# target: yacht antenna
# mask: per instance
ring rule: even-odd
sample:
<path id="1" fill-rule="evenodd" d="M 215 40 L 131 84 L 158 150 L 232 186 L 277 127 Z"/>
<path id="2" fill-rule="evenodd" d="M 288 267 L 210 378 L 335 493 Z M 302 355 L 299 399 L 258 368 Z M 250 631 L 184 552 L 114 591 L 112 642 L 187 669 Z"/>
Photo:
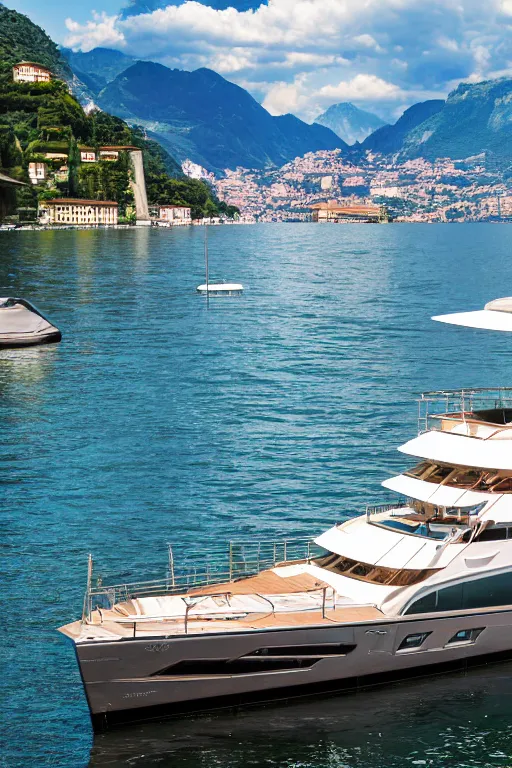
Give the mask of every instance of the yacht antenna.
<path id="1" fill-rule="evenodd" d="M 206 293 L 207 303 L 209 298 L 209 274 L 208 251 L 208 226 L 205 222 L 204 227 L 204 245 L 205 267 L 205 273 Z"/>

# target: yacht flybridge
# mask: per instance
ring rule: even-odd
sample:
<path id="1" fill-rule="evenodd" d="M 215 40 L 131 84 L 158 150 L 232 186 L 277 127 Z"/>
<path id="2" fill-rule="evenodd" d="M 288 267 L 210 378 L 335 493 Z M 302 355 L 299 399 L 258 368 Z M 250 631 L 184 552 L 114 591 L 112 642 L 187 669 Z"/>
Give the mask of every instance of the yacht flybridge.
<path id="1" fill-rule="evenodd" d="M 496 299 L 489 302 L 485 305 L 483 310 L 479 310 L 438 316 L 431 318 L 434 320 L 461 326 L 491 330 L 504 331 L 512 331 L 512 297 L 507 297 Z"/>
<path id="2" fill-rule="evenodd" d="M 59 629 L 74 642 L 94 726 L 98 730 L 128 721 L 157 718 L 162 715 L 334 689 L 352 688 L 405 676 L 506 658 L 512 651 L 512 388 L 427 392 L 419 400 L 419 435 L 398 449 L 409 458 L 407 470 L 382 484 L 397 495 L 394 502 L 368 507 L 363 514 L 330 528 L 312 541 L 230 545 L 224 566 L 217 554 L 196 553 L 198 562 L 209 564 L 201 575 L 194 569 L 178 574 L 171 555 L 165 580 L 113 585 L 94 584 L 91 559 L 82 619 Z"/>

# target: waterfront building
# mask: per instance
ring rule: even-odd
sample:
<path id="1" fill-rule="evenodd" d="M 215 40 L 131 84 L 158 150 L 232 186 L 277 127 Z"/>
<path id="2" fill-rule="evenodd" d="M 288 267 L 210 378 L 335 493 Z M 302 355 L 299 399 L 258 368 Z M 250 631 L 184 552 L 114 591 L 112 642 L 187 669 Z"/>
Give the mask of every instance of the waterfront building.
<path id="1" fill-rule="evenodd" d="M 33 62 L 23 61 L 13 67 L 13 78 L 14 82 L 26 82 L 30 83 L 45 82 L 49 82 L 52 76 L 50 70 L 40 64 Z"/>
<path id="2" fill-rule="evenodd" d="M 317 203 L 311 206 L 313 222 L 338 222 L 342 221 L 355 222 L 376 222 L 387 221 L 387 214 L 385 210 L 382 206 L 377 206 L 364 204 L 352 205 L 341 205 L 335 201 L 329 201 L 327 202 Z"/>
<path id="3" fill-rule="evenodd" d="M 79 199 L 69 199 L 65 198 L 46 201 L 45 205 L 49 213 L 49 224 L 64 224 L 88 226 L 107 225 L 116 225 L 118 218 L 118 203 L 111 201 L 83 200 Z"/>
<path id="4" fill-rule="evenodd" d="M 172 205 L 160 205 L 158 216 L 159 220 L 169 222 L 176 225 L 191 224 L 191 208 L 186 206 Z"/>
<path id="5" fill-rule="evenodd" d="M 31 183 L 35 185 L 46 180 L 48 176 L 48 167 L 46 163 L 40 162 L 30 162 L 28 166 L 28 172 Z"/>

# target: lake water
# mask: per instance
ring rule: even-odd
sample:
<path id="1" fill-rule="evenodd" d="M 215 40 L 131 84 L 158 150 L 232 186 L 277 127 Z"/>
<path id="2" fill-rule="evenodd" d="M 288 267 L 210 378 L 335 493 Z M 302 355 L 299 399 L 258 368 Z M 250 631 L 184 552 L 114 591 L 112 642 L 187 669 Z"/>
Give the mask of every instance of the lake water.
<path id="1" fill-rule="evenodd" d="M 169 541 L 176 553 L 232 538 L 312 534 L 387 497 L 379 483 L 409 464 L 395 448 L 416 432 L 416 393 L 431 389 L 512 384 L 512 337 L 431 323 L 431 314 L 480 307 L 491 298 L 512 294 L 512 227 L 491 224 L 358 226 L 282 225 L 211 228 L 210 233 L 210 275 L 244 283 L 244 296 L 207 302 L 194 291 L 203 278 L 202 229 L 1 233 L 0 238 L 0 295 L 21 295 L 35 302 L 64 333 L 61 345 L 0 352 L 2 439 L 0 443 L 2 630 L 2 766 L 148 766 L 352 768 L 385 768 L 418 765 L 482 768 L 511 765 L 512 665 L 396 685 L 368 692 L 119 731 L 93 739 L 73 650 L 54 629 L 80 616 L 88 552 L 105 581 L 164 574 Z"/>

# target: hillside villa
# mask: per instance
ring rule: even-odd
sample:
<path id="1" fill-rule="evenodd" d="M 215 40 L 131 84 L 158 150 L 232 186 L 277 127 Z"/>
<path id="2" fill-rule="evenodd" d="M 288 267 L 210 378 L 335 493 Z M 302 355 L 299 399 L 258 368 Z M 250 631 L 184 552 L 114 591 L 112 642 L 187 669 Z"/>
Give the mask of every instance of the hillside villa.
<path id="1" fill-rule="evenodd" d="M 82 163 L 94 163 L 100 161 L 110 161 L 114 162 L 118 160 L 120 152 L 129 152 L 140 151 L 139 147 L 128 145 L 117 145 L 115 146 L 102 146 L 97 149 L 89 147 L 80 147 L 80 159 Z"/>
<path id="2" fill-rule="evenodd" d="M 13 67 L 13 78 L 14 82 L 24 82 L 28 83 L 49 82 L 52 78 L 52 74 L 50 70 L 40 64 L 34 62 L 22 61 Z"/>
<path id="3" fill-rule="evenodd" d="M 35 185 L 41 182 L 45 182 L 48 177 L 48 167 L 46 163 L 42 162 L 29 162 L 28 167 L 28 173 L 31 183 Z"/>

